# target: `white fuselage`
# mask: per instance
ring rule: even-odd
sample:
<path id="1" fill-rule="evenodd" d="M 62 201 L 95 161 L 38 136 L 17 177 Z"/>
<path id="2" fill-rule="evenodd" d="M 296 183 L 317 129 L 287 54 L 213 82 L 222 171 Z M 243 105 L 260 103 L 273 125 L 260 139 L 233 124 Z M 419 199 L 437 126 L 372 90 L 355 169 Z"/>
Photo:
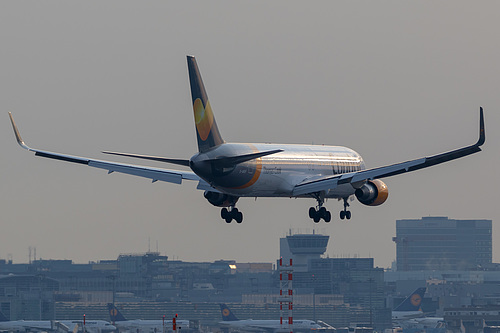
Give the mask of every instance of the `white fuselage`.
<path id="1" fill-rule="evenodd" d="M 226 143 L 210 151 L 208 156 L 231 156 L 248 153 L 262 152 L 280 149 L 284 151 L 239 164 L 221 179 L 206 179 L 215 188 L 225 193 L 241 197 L 292 197 L 294 186 L 308 180 L 359 171 L 365 169 L 364 161 L 358 153 L 346 147 L 332 146 L 282 144 L 248 144 Z M 325 198 L 344 198 L 354 194 L 355 189 L 349 184 L 345 184 L 325 193 Z M 235 183 L 245 176 L 249 175 L 244 183 Z"/>
<path id="2" fill-rule="evenodd" d="M 281 325 L 279 320 L 258 320 L 246 319 L 248 320 L 226 321 L 218 322 L 222 326 L 246 331 L 255 332 L 262 332 L 266 331 L 270 332 L 277 332 L 283 329 L 287 331 L 289 327 L 287 323 Z M 309 320 L 295 320 L 293 323 L 293 330 L 295 331 L 306 332 L 323 328 L 313 321 Z"/>
<path id="3" fill-rule="evenodd" d="M 71 332 L 77 324 L 82 331 L 83 326 L 83 320 L 61 320 L 51 321 L 45 320 L 41 321 L 21 320 L 17 320 L 15 321 L 10 321 L 0 322 L 0 331 L 50 331 L 55 329 L 54 325 L 56 321 L 66 326 Z M 91 332 L 112 331 L 117 328 L 109 323 L 110 322 L 99 320 L 88 320 L 85 325 L 86 330 Z"/>
<path id="4" fill-rule="evenodd" d="M 120 332 L 128 331 L 129 332 L 152 333 L 162 333 L 165 327 L 165 331 L 172 331 L 172 320 L 144 320 L 138 319 L 136 320 L 116 321 L 114 324 Z M 185 320 L 177 320 L 177 329 L 180 330 L 189 328 L 189 321 Z"/>
<path id="5" fill-rule="evenodd" d="M 433 317 L 421 317 L 423 318 L 402 319 L 393 321 L 394 324 L 399 326 L 403 328 L 403 329 L 408 328 L 416 328 L 420 329 L 431 328 L 437 328 L 442 327 L 446 324 L 443 318 Z"/>
<path id="6" fill-rule="evenodd" d="M 86 320 L 85 323 L 85 329 L 86 331 L 95 332 L 108 331 L 112 331 L 116 330 L 116 327 L 109 323 L 109 322 L 101 320 Z M 79 325 L 79 330 L 83 330 L 83 326 L 84 326 L 83 320 L 62 320 L 61 323 L 68 327 L 71 332 L 75 326 L 75 325 Z"/>
<path id="7" fill-rule="evenodd" d="M 8 321 L 0 322 L 0 331 L 35 331 L 50 330 L 53 326 L 50 321 L 34 321 L 16 320 L 14 321 Z"/>
<path id="8" fill-rule="evenodd" d="M 404 328 L 434 328 L 438 327 L 444 323 L 444 319 L 437 317 L 426 317 L 422 311 L 392 311 L 392 319 L 393 323 Z"/>
<path id="9" fill-rule="evenodd" d="M 392 311 L 392 318 L 393 320 L 406 319 L 418 318 L 422 318 L 424 317 L 424 313 L 421 311 Z"/>

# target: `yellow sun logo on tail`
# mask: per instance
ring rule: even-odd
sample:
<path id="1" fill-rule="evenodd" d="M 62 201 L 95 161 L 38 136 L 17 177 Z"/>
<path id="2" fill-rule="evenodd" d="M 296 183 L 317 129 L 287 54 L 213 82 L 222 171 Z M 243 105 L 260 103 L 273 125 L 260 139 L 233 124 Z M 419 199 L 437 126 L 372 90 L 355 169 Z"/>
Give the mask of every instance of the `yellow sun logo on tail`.
<path id="1" fill-rule="evenodd" d="M 199 135 L 202 140 L 206 141 L 209 136 L 214 120 L 214 118 L 211 107 L 208 100 L 205 108 L 201 99 L 197 98 L 193 105 L 195 121 L 196 127 Z"/>

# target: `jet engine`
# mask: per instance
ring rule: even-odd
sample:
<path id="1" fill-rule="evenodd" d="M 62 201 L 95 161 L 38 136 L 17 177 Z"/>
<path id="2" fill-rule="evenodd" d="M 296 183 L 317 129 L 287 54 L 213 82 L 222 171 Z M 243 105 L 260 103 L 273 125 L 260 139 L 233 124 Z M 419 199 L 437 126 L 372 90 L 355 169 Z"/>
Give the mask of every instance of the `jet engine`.
<path id="1" fill-rule="evenodd" d="M 377 206 L 383 204 L 387 200 L 388 196 L 388 188 L 386 184 L 380 180 L 376 179 L 374 180 L 370 180 L 365 183 L 361 188 L 356 189 L 355 194 L 357 198 L 362 204 L 370 206 Z"/>
<path id="2" fill-rule="evenodd" d="M 204 192 L 204 197 L 213 205 L 219 207 L 226 207 L 233 206 L 238 201 L 239 197 L 237 197 L 217 192 L 207 191 Z"/>

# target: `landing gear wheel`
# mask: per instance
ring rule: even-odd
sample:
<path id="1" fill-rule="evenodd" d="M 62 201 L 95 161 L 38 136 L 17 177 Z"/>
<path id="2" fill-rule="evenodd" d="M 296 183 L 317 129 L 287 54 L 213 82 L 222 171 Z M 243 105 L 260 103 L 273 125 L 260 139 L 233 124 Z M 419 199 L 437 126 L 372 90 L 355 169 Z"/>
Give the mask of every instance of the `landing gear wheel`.
<path id="1" fill-rule="evenodd" d="M 236 211 L 234 215 L 234 218 L 237 223 L 241 223 L 243 220 L 243 214 L 241 212 L 237 211 Z"/>
<path id="2" fill-rule="evenodd" d="M 317 209 L 317 211 L 315 207 L 310 207 L 309 210 L 309 217 L 316 223 L 317 223 L 322 219 L 327 223 L 331 221 L 331 214 L 323 205 L 325 197 L 325 193 L 323 192 L 316 192 L 311 194 L 317 201 L 318 202 Z"/>
<path id="3" fill-rule="evenodd" d="M 346 218 L 347 219 L 349 220 L 351 217 L 351 212 L 347 210 L 350 205 L 349 205 L 348 201 L 348 197 L 344 198 L 343 197 L 344 203 L 344 210 L 342 211 L 340 211 L 340 217 L 342 220 Z"/>
<path id="4" fill-rule="evenodd" d="M 226 209 L 228 208 L 222 208 L 221 211 L 221 218 L 225 220 L 227 217 L 229 213 L 230 212 Z"/>
<path id="5" fill-rule="evenodd" d="M 316 214 L 316 209 L 314 207 L 310 207 L 309 210 L 309 216 L 312 220 Z"/>
<path id="6" fill-rule="evenodd" d="M 331 220 L 331 213 L 328 211 L 327 210 L 323 216 L 324 221 L 327 223 L 329 223 Z"/>
<path id="7" fill-rule="evenodd" d="M 319 210 L 317 210 L 313 207 L 312 206 L 309 210 L 309 217 L 312 218 L 315 223 L 317 223 L 322 219 L 327 223 L 331 221 L 331 213 L 324 207 L 319 208 Z"/>
<path id="8" fill-rule="evenodd" d="M 237 208 L 233 207 L 229 210 L 225 207 L 221 209 L 221 218 L 227 223 L 231 223 L 233 219 L 238 223 L 241 223 L 243 220 L 243 215 Z"/>

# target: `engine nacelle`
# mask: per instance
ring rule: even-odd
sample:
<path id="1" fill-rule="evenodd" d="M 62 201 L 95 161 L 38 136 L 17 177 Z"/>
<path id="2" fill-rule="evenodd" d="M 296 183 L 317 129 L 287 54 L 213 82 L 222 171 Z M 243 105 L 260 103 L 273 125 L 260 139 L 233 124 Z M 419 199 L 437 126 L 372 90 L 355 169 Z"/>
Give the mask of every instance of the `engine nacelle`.
<path id="1" fill-rule="evenodd" d="M 204 192 L 204 197 L 213 205 L 219 207 L 228 207 L 234 205 L 238 201 L 239 197 L 237 197 L 217 192 L 207 191 Z"/>
<path id="2" fill-rule="evenodd" d="M 355 194 L 357 198 L 362 204 L 370 206 L 377 206 L 383 204 L 387 200 L 388 196 L 388 188 L 386 184 L 380 180 L 376 179 L 377 180 L 370 180 L 366 183 L 360 188 L 355 190 Z"/>

